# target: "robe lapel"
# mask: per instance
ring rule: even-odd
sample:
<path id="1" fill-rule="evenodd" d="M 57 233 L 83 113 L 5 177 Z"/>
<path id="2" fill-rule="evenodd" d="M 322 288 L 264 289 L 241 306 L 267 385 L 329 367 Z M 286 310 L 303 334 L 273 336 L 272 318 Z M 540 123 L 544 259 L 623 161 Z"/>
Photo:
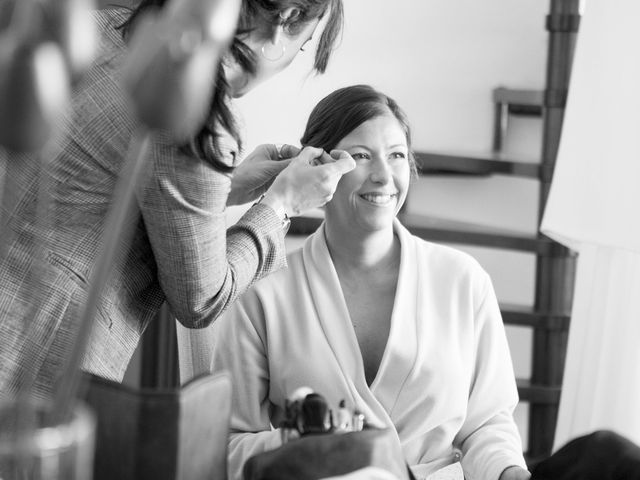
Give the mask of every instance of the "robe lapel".
<path id="1" fill-rule="evenodd" d="M 358 344 L 335 268 L 331 259 L 326 242 L 323 224 L 305 244 L 303 251 L 303 259 L 310 292 L 320 324 L 339 364 L 346 381 L 351 387 L 355 404 L 367 417 L 386 426 L 394 426 L 390 415 L 406 378 L 412 370 L 416 353 L 416 301 L 419 288 L 416 270 L 415 247 L 410 233 L 396 220 L 394 228 L 401 241 L 401 260 L 399 280 L 394 303 L 389 339 L 376 377 L 370 388 L 366 382 L 363 364 Z"/>
<path id="2" fill-rule="evenodd" d="M 310 293 L 321 328 L 336 358 L 346 382 L 349 386 L 354 406 L 362 411 L 368 420 L 380 426 L 394 426 L 392 421 L 367 385 L 364 373 L 364 368 L 359 348 L 336 271 L 329 253 L 324 234 L 324 223 L 319 228 L 305 244 L 303 248 L 303 257 L 305 272 L 310 289 Z"/>
<path id="3" fill-rule="evenodd" d="M 418 307 L 420 300 L 421 282 L 418 265 L 419 260 L 414 238 L 396 218 L 394 225 L 394 231 L 400 240 L 401 246 L 400 267 L 390 327 L 389 336 L 377 375 L 371 386 L 371 390 L 387 412 L 393 419 L 393 408 L 402 390 L 403 384 L 415 366 L 418 349 L 417 341 L 418 335 Z"/>

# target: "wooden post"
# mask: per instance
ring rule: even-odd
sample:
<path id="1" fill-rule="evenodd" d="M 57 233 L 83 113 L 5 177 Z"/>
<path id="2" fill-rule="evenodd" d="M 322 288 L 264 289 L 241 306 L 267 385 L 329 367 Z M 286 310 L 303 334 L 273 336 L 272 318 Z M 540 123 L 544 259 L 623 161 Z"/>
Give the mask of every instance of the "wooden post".
<path id="1" fill-rule="evenodd" d="M 563 121 L 575 44 L 580 19 L 579 0 L 551 0 L 546 26 L 549 33 L 546 80 L 543 115 L 542 167 L 552 173 L 556 161 Z M 558 248 L 548 255 L 537 256 L 535 306 L 537 311 L 559 314 L 569 314 L 571 310 L 575 272 L 576 255 L 565 248 Z M 561 387 L 566 353 L 567 331 L 551 331 L 539 329 L 534 334 L 533 349 L 532 384 Z M 548 457 L 552 449 L 558 410 L 558 405 L 532 404 L 530 410 L 530 423 L 528 454 L 532 460 Z M 551 184 L 551 174 L 540 182 L 539 221 L 541 221 Z"/>

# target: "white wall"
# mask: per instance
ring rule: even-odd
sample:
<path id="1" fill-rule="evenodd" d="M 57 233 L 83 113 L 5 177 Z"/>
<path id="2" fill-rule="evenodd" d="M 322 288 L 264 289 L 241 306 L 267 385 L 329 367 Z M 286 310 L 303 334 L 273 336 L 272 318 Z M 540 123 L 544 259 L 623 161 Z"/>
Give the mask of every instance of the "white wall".
<path id="1" fill-rule="evenodd" d="M 491 148 L 493 109 L 491 93 L 496 86 L 541 89 L 544 83 L 547 37 L 544 25 L 549 3 L 541 0 L 345 0 L 345 27 L 342 41 L 325 75 L 320 77 L 310 75 L 313 48 L 307 48 L 287 70 L 238 101 L 239 108 L 245 118 L 247 150 L 260 143 L 298 143 L 309 112 L 318 100 L 338 87 L 358 83 L 368 83 L 395 98 L 407 113 L 412 124 L 415 150 L 487 151 Z M 410 210 L 535 233 L 537 222 L 537 182 L 500 176 L 478 179 L 438 176 L 420 180 L 414 185 L 409 201 Z M 533 303 L 533 279 L 534 259 L 532 255 L 486 249 L 461 247 L 474 255 L 491 274 L 500 301 Z M 533 159 L 538 158 L 540 147 L 540 120 L 520 119 L 513 122 L 505 150 Z M 530 331 L 509 327 L 508 332 L 517 375 L 527 377 L 530 372 Z M 525 407 L 518 410 L 518 421 L 525 435 Z M 300 244 L 294 240 L 290 247 Z"/>
<path id="2" fill-rule="evenodd" d="M 542 86 L 546 48 L 546 34 L 544 29 L 545 3 L 538 0 L 458 0 L 345 0 L 345 27 L 343 39 L 325 75 L 320 77 L 308 77 L 312 56 L 312 48 L 301 54 L 288 70 L 251 92 L 240 102 L 248 118 L 248 139 L 250 143 L 281 137 L 287 139 L 299 137 L 309 110 L 321 97 L 338 87 L 355 83 L 369 83 L 394 97 L 406 110 L 414 125 L 417 148 L 451 148 L 488 149 L 491 138 L 491 89 L 500 84 L 534 88 Z"/>

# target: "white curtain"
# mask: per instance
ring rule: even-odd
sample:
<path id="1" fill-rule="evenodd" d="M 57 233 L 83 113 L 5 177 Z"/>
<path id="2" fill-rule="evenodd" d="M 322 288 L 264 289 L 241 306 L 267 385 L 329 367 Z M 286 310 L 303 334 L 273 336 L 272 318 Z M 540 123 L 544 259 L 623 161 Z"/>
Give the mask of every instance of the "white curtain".
<path id="1" fill-rule="evenodd" d="M 542 232 L 578 251 L 577 276 L 564 379 L 555 443 L 555 449 L 573 437 L 601 428 L 612 429 L 640 444 L 640 0 L 587 0 L 580 27 L 559 154 L 550 195 L 542 224 Z"/>

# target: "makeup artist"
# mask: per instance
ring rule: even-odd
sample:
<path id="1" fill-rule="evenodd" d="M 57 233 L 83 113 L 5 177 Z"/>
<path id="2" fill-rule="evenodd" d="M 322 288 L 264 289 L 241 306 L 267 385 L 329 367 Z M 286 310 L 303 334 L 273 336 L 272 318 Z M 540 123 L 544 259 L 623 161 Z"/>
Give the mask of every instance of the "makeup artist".
<path id="1" fill-rule="evenodd" d="M 342 25 L 342 0 L 243 0 L 237 31 L 228 52 L 221 60 L 208 120 L 188 145 L 177 144 L 161 132 L 154 136 L 150 148 L 148 179 L 136 194 L 136 213 L 129 221 L 134 234 L 122 249 L 99 302 L 96 322 L 82 364 L 83 370 L 120 382 L 142 334 L 165 300 L 176 318 L 188 328 L 206 327 L 255 281 L 286 266 L 284 240 L 288 217 L 322 205 L 331 197 L 342 174 L 355 167 L 351 157 L 333 158 L 320 149 L 306 148 L 299 152 L 260 146 L 239 168 L 242 156 L 240 134 L 231 101 L 287 67 L 315 32 L 318 37 L 314 69 L 324 72 Z M 138 123 L 121 85 L 121 68 L 127 53 L 127 42 L 142 14 L 163 6 L 164 0 L 143 0 L 135 9 L 111 8 L 94 13 L 101 37 L 96 61 L 74 92 L 70 111 L 62 121 L 62 132 L 47 163 L 46 178 L 40 178 L 37 159 L 25 154 L 10 154 L 6 160 L 2 234 L 5 249 L 0 260 L 0 397 L 13 397 L 27 372 L 37 372 L 33 391 L 36 396 L 49 396 L 58 382 L 86 294 L 117 181 Z M 256 202 L 236 224 L 227 229 L 224 210 L 228 204 Z M 43 230 L 37 221 L 38 190 L 44 179 L 49 195 Z M 34 295 L 30 276 L 37 276 L 38 290 Z M 38 257 L 44 267 L 34 271 Z M 319 22 L 325 17 L 324 27 L 320 33 Z"/>

